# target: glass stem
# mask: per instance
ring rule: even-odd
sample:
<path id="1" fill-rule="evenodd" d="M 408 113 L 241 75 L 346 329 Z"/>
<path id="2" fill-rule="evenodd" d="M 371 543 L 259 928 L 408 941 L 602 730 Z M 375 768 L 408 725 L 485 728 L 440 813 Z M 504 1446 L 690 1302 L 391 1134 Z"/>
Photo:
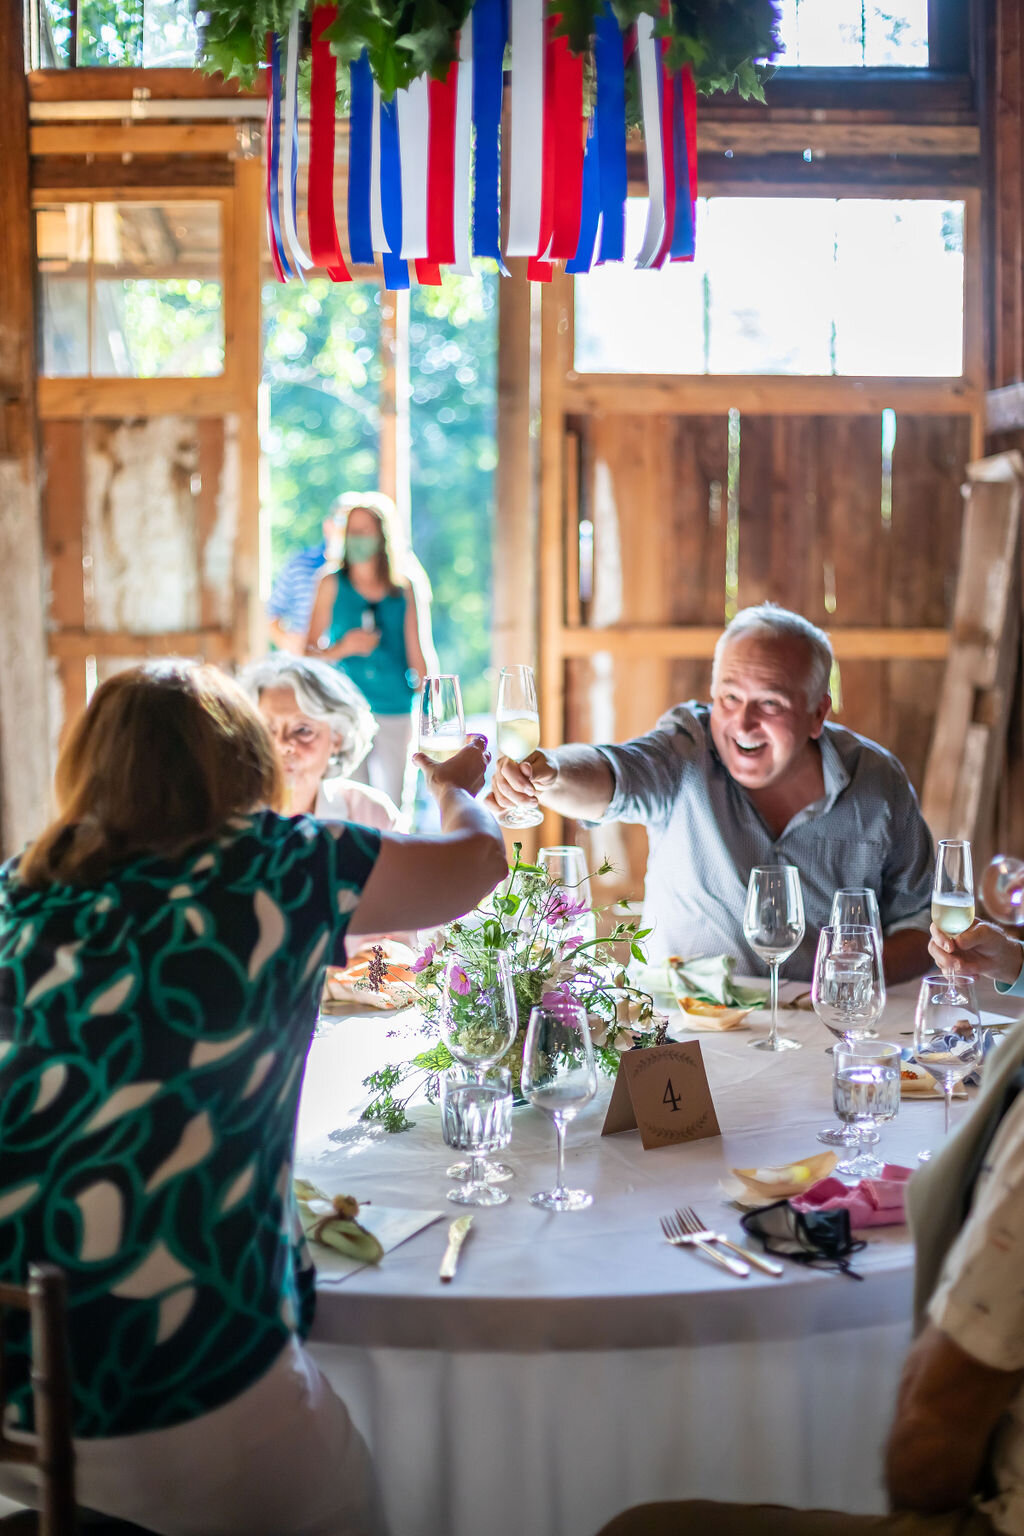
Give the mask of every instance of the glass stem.
<path id="1" fill-rule="evenodd" d="M 951 1107 L 953 1088 L 953 1083 L 944 1084 L 944 1136 L 948 1138 L 950 1132 L 951 1116 Z"/>
<path id="2" fill-rule="evenodd" d="M 778 1024 L 778 1010 L 779 968 L 778 961 L 769 961 L 770 981 L 770 1010 L 771 1014 L 770 1041 L 771 1048 L 775 1048 L 777 1040 Z"/>
<path id="3" fill-rule="evenodd" d="M 554 1120 L 557 1144 L 557 1164 L 556 1189 L 560 1191 L 564 1186 L 564 1160 L 565 1138 L 565 1123 L 561 1115 L 555 1115 Z"/>
<path id="4" fill-rule="evenodd" d="M 470 1159 L 469 1182 L 470 1186 L 476 1186 L 485 1183 L 485 1170 L 483 1164 L 483 1160 L 480 1154 L 473 1152 Z"/>

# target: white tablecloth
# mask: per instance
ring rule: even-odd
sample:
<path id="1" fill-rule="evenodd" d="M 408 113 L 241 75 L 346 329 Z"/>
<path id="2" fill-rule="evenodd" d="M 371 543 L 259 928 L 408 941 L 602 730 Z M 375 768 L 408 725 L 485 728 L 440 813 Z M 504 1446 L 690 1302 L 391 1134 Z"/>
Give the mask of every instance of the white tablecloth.
<path id="1" fill-rule="evenodd" d="M 442 1287 L 436 1275 L 447 1228 L 439 1223 L 341 1283 L 320 1288 L 314 1353 L 369 1440 L 395 1536 L 589 1536 L 617 1511 L 641 1500 L 704 1496 L 880 1510 L 880 1453 L 909 1331 L 911 1252 L 903 1227 L 874 1229 L 858 1262 L 864 1282 L 789 1266 L 783 1281 L 753 1273 L 745 1282 L 661 1240 L 657 1217 L 684 1202 L 731 1236 L 743 1235 L 718 1186 L 729 1166 L 774 1166 L 820 1151 L 814 1132 L 832 1119 L 829 1038 L 813 1016 L 786 1011 L 783 1027 L 805 1042 L 802 1051 L 773 1055 L 748 1049 L 751 1031 L 700 1037 L 723 1136 L 645 1153 L 636 1133 L 600 1138 L 608 1087 L 568 1130 L 568 1181 L 594 1192 L 590 1210 L 556 1215 L 531 1208 L 527 1195 L 554 1182 L 554 1134 L 549 1118 L 530 1108 L 516 1110 L 509 1159 L 517 1171 L 508 1206 L 479 1211 L 454 1284 Z M 396 1048 L 382 1037 L 392 1023 L 379 1017 L 337 1020 L 312 1045 L 300 1118 L 296 1171 L 326 1188 L 390 1206 L 444 1208 L 450 1154 L 441 1142 L 436 1109 L 416 1106 L 414 1131 L 377 1141 L 328 1139 L 327 1132 L 350 1125 L 362 1075 Z M 898 1120 L 883 1131 L 882 1155 L 907 1165 L 941 1136 L 942 1104 L 904 1100 Z M 905 1045 L 916 986 L 892 994 L 882 1032 Z"/>

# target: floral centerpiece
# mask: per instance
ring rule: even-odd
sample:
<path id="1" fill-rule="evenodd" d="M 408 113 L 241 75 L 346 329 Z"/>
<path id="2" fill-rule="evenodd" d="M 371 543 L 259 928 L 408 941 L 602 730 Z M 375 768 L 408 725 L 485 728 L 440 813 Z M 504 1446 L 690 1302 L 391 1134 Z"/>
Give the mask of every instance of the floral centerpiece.
<path id="1" fill-rule="evenodd" d="M 382 1123 L 391 1132 L 410 1127 L 406 1109 L 412 1098 L 422 1090 L 432 1102 L 438 1094 L 440 1076 L 454 1061 L 441 1036 L 441 1013 L 446 1004 L 460 1010 L 460 1028 L 473 1028 L 473 1010 L 480 997 L 472 987 L 467 970 L 487 972 L 497 954 L 508 956 L 518 1027 L 504 1064 L 511 1071 L 514 1093 L 519 1094 L 524 1042 L 530 1013 L 536 1005 L 558 1008 L 571 1000 L 586 1009 L 598 1067 L 614 1076 L 622 1051 L 665 1041 L 665 1020 L 655 1012 L 652 997 L 631 984 L 614 949 L 626 945 L 635 960 L 646 961 L 643 942 L 649 931 L 628 915 L 616 921 L 605 938 L 581 936 L 579 921 L 590 905 L 574 888 L 558 885 L 544 868 L 522 860 L 519 843 L 506 881 L 473 912 L 447 925 L 411 966 L 417 982 L 404 990 L 421 1015 L 420 1030 L 428 1043 L 410 1060 L 381 1068 L 363 1081 L 373 1096 L 362 1117 Z M 365 986 L 378 989 L 386 980 L 386 962 L 382 958 Z M 605 862 L 596 873 L 607 874 L 612 867 Z"/>

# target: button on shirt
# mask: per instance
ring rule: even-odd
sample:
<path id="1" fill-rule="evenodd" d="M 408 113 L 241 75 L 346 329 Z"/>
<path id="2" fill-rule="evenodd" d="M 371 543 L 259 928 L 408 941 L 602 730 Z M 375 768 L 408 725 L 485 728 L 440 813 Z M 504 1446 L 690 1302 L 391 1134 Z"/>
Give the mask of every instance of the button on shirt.
<path id="1" fill-rule="evenodd" d="M 876 892 L 885 933 L 904 927 L 927 928 L 934 863 L 932 840 L 902 765 L 879 745 L 833 723 L 825 723 L 820 742 L 825 794 L 796 814 L 778 838 L 773 836 L 747 794 L 727 772 L 711 740 L 710 706 L 691 701 L 668 710 L 651 733 L 623 744 L 598 748 L 611 766 L 616 790 L 603 819 L 645 824 L 649 843 L 642 925 L 654 928 L 647 943 L 650 959 L 729 953 L 737 958 L 740 973 L 760 975 L 767 969 L 746 944 L 741 923 L 750 868 L 789 862 L 800 870 L 807 929 L 799 950 L 784 964 L 787 977 L 810 979 L 819 930 L 828 923 L 835 890 L 845 887 L 870 887 Z"/>

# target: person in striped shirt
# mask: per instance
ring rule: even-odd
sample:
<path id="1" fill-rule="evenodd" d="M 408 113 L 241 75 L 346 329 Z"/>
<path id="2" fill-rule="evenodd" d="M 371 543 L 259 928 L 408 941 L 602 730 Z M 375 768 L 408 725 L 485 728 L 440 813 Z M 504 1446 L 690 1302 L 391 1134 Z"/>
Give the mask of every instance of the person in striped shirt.
<path id="1" fill-rule="evenodd" d="M 332 513 L 323 522 L 323 538 L 319 544 L 301 550 L 286 561 L 275 578 L 267 606 L 270 639 L 279 649 L 304 656 L 307 630 L 319 581 L 328 565 L 337 561 L 341 553 L 341 533 Z"/>

